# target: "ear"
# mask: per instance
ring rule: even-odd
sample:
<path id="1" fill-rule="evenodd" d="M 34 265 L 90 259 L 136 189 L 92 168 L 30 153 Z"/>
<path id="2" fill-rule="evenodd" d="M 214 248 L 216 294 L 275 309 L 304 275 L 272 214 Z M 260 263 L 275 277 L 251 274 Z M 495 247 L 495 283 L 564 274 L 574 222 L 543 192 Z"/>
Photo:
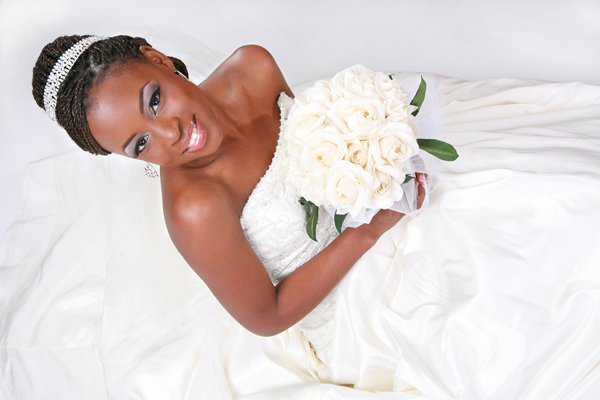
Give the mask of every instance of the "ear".
<path id="1" fill-rule="evenodd" d="M 171 59 L 159 51 L 151 47 L 146 45 L 140 46 L 140 50 L 144 55 L 148 61 L 154 64 L 167 66 L 170 71 L 175 67 Z"/>

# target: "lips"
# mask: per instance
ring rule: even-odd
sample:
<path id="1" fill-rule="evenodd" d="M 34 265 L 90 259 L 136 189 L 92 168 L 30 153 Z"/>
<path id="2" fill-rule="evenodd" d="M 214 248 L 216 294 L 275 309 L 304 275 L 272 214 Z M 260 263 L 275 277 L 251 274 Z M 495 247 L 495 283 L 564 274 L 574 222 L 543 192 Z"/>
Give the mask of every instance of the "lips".
<path id="1" fill-rule="evenodd" d="M 183 153 L 191 153 L 196 151 L 202 148 L 206 140 L 206 136 L 204 128 L 199 122 L 195 115 L 193 119 L 190 123 L 186 140 L 184 143 Z"/>

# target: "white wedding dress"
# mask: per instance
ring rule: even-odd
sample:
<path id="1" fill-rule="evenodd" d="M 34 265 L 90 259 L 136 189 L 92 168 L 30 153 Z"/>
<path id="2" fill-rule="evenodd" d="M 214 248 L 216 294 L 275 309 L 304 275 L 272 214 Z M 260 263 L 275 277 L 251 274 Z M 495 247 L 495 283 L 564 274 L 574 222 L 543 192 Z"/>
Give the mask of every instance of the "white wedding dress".
<path id="1" fill-rule="evenodd" d="M 20 213 L 0 246 L 0 388 L 7 399 L 272 399 L 470 399 L 579 400 L 578 393 L 600 393 L 600 152 L 600 87 L 578 83 L 563 84 L 517 79 L 495 79 L 473 82 L 426 74 L 440 90 L 444 126 L 438 137 L 454 145 L 461 156 L 456 162 L 439 164 L 439 173 L 430 175 L 430 204 L 416 217 L 405 217 L 357 262 L 331 295 L 296 326 L 275 337 L 263 338 L 249 333 L 231 318 L 171 244 L 163 219 L 159 182 L 143 177 L 143 166 L 124 157 L 92 157 L 67 144 L 67 151 L 29 166 Z M 322 211 L 315 243 L 305 234 L 305 211 L 281 180 L 278 168 L 282 155 L 277 151 L 270 167 L 248 199 L 240 223 L 275 284 L 337 237 L 328 214 Z M 281 97 L 283 119 L 289 104 Z M 396 73 L 400 81 L 414 74 Z"/>

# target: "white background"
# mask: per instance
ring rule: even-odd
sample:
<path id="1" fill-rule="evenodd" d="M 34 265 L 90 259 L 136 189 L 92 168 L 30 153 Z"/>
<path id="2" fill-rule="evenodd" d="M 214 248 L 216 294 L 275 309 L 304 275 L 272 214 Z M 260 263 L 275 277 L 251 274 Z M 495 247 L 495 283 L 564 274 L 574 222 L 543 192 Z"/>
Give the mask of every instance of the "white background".
<path id="1" fill-rule="evenodd" d="M 600 0 L 455 0 L 381 0 L 377 1 L 355 0 L 197 0 L 193 1 L 63 0 L 0 0 L 0 238 L 4 233 L 17 212 L 25 168 L 28 163 L 51 155 L 54 137 L 52 123 L 35 104 L 31 96 L 31 70 L 42 47 L 61 34 L 114 34 L 128 26 L 172 27 L 227 55 L 240 46 L 249 43 L 259 44 L 270 50 L 291 84 L 332 73 L 359 62 L 375 70 L 389 70 L 429 72 L 472 80 L 496 77 L 517 77 L 556 81 L 580 81 L 600 85 Z"/>

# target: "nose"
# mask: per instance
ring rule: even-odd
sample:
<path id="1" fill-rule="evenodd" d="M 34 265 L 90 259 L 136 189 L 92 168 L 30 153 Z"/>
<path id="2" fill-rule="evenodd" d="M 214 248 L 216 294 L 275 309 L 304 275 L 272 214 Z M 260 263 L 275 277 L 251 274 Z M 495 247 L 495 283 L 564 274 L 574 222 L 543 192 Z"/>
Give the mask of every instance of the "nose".
<path id="1" fill-rule="evenodd" d="M 178 142 L 181 138 L 182 134 L 182 130 L 180 126 L 180 119 L 175 116 L 171 116 L 173 117 L 164 118 L 157 124 L 156 129 L 156 133 L 158 139 L 159 137 L 165 146 L 171 146 Z"/>

